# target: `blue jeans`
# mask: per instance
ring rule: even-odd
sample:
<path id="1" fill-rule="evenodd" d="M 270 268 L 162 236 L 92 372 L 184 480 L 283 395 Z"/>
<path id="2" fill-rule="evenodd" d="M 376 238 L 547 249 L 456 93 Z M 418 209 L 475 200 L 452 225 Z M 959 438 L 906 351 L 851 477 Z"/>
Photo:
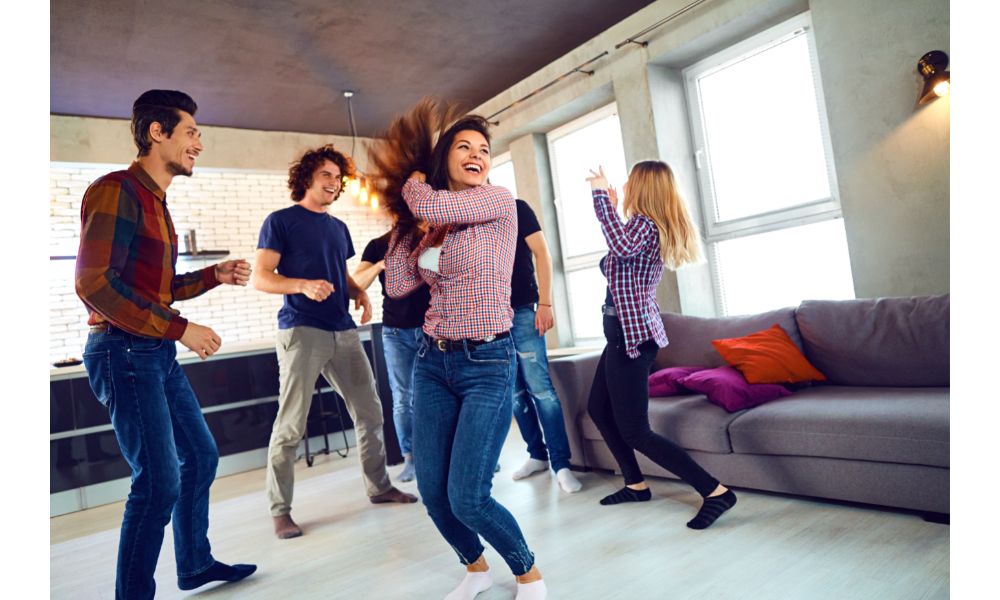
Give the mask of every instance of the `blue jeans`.
<path id="1" fill-rule="evenodd" d="M 402 455 L 407 458 L 413 455 L 412 443 L 413 413 L 413 370 L 418 347 L 423 335 L 421 328 L 403 328 L 383 327 L 382 332 L 384 353 L 393 400 L 393 420 Z"/>
<path id="2" fill-rule="evenodd" d="M 421 341 L 414 370 L 414 432 L 415 466 L 419 492 L 433 522 L 465 566 L 474 562 L 484 553 L 480 535 L 501 555 L 515 575 L 523 575 L 533 567 L 534 559 L 513 516 L 490 496 L 494 471 L 511 422 L 513 389 L 516 371 L 515 351 L 510 337 L 462 351 L 442 351 L 432 347 L 426 337 Z"/>
<path id="3" fill-rule="evenodd" d="M 554 471 L 570 467 L 571 457 L 561 404 L 550 380 L 545 339 L 536 328 L 534 303 L 514 308 L 513 324 L 510 331 L 518 354 L 518 372 L 513 401 L 514 415 L 522 437 L 527 444 L 531 458 L 542 461 L 549 461 Z"/>
<path id="4" fill-rule="evenodd" d="M 84 362 L 92 389 L 99 400 L 109 409 L 112 422 L 122 453 L 132 469 L 132 481 L 121 529 L 117 566 L 116 599 L 152 599 L 155 591 L 154 573 L 163 539 L 165 525 L 172 519 L 178 578 L 201 574 L 215 563 L 207 536 L 210 487 L 214 479 L 218 462 L 218 451 L 187 378 L 176 359 L 176 347 L 173 341 L 136 336 L 110 326 L 106 332 L 90 333 L 84 354 Z"/>

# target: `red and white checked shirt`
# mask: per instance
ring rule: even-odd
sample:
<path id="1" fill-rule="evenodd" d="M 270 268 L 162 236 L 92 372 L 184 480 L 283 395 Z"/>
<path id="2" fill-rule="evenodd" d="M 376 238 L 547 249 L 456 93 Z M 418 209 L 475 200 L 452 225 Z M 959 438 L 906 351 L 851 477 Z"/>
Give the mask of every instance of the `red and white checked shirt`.
<path id="1" fill-rule="evenodd" d="M 632 358 L 640 357 L 638 346 L 647 340 L 654 339 L 660 347 L 668 346 L 668 341 L 655 297 L 655 292 L 664 268 L 660 253 L 658 229 L 651 219 L 641 214 L 636 214 L 623 224 L 610 201 L 607 190 L 592 190 L 596 213 L 609 249 L 604 268 L 613 300 L 624 334 L 627 355 Z"/>
<path id="2" fill-rule="evenodd" d="M 506 187 L 485 185 L 458 192 L 436 191 L 428 184 L 410 178 L 402 189 L 402 196 L 416 217 L 431 224 L 431 229 L 414 251 L 409 253 L 411 233 L 397 241 L 397 230 L 393 231 L 385 264 L 386 293 L 393 298 L 404 297 L 426 281 L 430 286 L 431 301 L 422 330 L 432 338 L 454 340 L 468 339 L 477 340 L 510 330 L 514 313 L 510 305 L 510 283 L 516 246 L 517 224 L 515 199 Z M 438 272 L 420 268 L 416 262 L 425 250 L 443 225 L 451 225 L 441 249 Z"/>

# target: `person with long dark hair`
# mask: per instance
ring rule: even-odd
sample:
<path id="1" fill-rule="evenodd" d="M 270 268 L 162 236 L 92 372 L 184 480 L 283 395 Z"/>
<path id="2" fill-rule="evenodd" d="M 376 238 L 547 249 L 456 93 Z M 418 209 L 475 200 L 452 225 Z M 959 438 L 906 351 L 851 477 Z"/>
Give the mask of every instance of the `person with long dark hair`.
<path id="1" fill-rule="evenodd" d="M 390 297 L 404 297 L 426 282 L 430 285 L 431 299 L 414 368 L 414 451 L 418 488 L 432 520 L 467 570 L 467 576 L 445 600 L 470 600 L 493 584 L 480 535 L 500 554 L 517 578 L 517 600 L 540 600 L 546 598 L 545 584 L 515 518 L 490 496 L 494 470 L 511 423 L 517 357 L 509 332 L 514 314 L 510 305 L 510 286 L 517 228 L 515 200 L 506 188 L 486 184 L 491 163 L 489 123 L 480 116 L 458 116 L 454 105 L 446 110 L 439 102 L 426 98 L 375 140 L 369 151 L 369 168 L 395 226 L 385 261 L 386 289 Z M 416 226 L 421 220 L 430 226 L 422 236 Z"/>
<path id="2" fill-rule="evenodd" d="M 705 529 L 736 503 L 736 496 L 702 468 L 682 447 L 651 430 L 648 417 L 648 374 L 659 349 L 669 344 L 654 294 L 665 266 L 672 269 L 697 261 L 700 255 L 697 232 L 669 166 L 659 161 L 643 161 L 634 166 L 624 187 L 623 208 L 627 221 L 623 223 L 616 211 L 618 202 L 616 190 L 610 187 L 602 168 L 590 178 L 594 207 L 610 252 L 601 262 L 601 269 L 608 281 L 603 321 L 607 344 L 600 359 L 589 397 L 588 412 L 618 463 L 625 481 L 625 487 L 601 500 L 602 505 L 648 501 L 652 497 L 635 457 L 636 450 L 692 486 L 704 499 L 701 510 L 686 526 L 695 529 Z"/>

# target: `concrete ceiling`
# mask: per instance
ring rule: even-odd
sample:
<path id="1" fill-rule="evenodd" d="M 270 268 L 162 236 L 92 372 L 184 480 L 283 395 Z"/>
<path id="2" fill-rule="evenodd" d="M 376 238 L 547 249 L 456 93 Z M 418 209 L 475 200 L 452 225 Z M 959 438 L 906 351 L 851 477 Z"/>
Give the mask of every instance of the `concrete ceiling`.
<path id="1" fill-rule="evenodd" d="M 133 100 L 146 89 L 179 89 L 191 95 L 199 105 L 197 120 L 202 124 L 253 129 L 351 135 L 344 90 L 351 90 L 358 136 L 371 136 L 421 97 L 430 93 L 448 100 L 468 100 L 474 108 L 647 5 L 654 0 L 408 0 L 355 2 L 340 0 L 50 0 L 50 113 L 129 119 Z"/>

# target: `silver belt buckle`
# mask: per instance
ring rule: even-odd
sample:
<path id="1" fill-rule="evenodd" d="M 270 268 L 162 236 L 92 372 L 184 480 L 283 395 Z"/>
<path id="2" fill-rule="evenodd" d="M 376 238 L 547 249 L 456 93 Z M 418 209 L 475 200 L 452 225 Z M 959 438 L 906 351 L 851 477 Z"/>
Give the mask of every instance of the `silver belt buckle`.
<path id="1" fill-rule="evenodd" d="M 495 335 L 490 335 L 482 339 L 483 343 L 488 343 L 493 341 L 497 338 L 496 337 Z"/>

